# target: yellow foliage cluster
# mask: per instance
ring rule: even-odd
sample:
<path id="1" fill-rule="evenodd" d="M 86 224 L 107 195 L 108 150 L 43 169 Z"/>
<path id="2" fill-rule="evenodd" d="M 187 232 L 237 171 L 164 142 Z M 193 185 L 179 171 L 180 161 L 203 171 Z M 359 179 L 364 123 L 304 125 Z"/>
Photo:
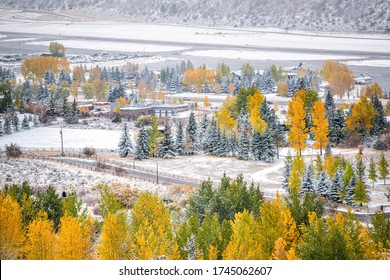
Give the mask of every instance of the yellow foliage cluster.
<path id="1" fill-rule="evenodd" d="M 332 92 L 337 95 L 341 98 L 345 95 L 345 93 L 353 88 L 354 84 L 354 77 L 352 71 L 344 64 L 339 62 L 331 61 L 326 61 L 323 65 L 323 72 L 325 80 L 329 83 Z"/>
<path id="2" fill-rule="evenodd" d="M 42 56 L 40 57 L 24 59 L 21 65 L 21 73 L 25 79 L 30 80 L 42 82 L 46 71 L 52 70 L 57 76 L 61 70 L 69 71 L 69 63 L 67 60 L 51 56 Z"/>

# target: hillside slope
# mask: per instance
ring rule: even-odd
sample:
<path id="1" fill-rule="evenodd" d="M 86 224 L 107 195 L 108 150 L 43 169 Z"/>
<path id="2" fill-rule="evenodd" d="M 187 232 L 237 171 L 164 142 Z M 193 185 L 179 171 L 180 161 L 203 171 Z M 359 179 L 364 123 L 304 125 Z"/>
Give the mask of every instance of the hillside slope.
<path id="1" fill-rule="evenodd" d="M 79 12 L 96 16 L 119 16 L 146 22 L 152 22 L 186 24 L 196 24 L 212 26 L 249 27 L 272 27 L 284 29 L 343 32 L 363 32 L 390 33 L 390 1 L 385 0 L 272 0 L 145 0 L 65 0 L 60 2 L 55 0 L 4 0 L 0 7 L 26 9 L 33 9 L 53 11 Z"/>

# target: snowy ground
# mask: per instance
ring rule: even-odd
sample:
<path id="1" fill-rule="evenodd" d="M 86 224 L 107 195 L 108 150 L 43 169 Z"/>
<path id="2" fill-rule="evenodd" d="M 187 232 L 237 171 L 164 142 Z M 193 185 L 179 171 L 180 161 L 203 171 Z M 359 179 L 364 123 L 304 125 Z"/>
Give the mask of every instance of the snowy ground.
<path id="1" fill-rule="evenodd" d="M 188 51 L 183 53 L 183 55 L 195 56 L 202 57 L 207 57 L 224 58 L 233 59 L 256 60 L 276 60 L 274 61 L 283 60 L 297 61 L 320 60 L 330 60 L 353 59 L 361 59 L 365 57 L 352 56 L 317 54 L 312 54 L 288 52 L 281 52 L 261 51 L 229 50 L 200 50 L 198 51 Z"/>
<path id="2" fill-rule="evenodd" d="M 166 52 L 183 50 L 187 49 L 186 47 L 178 46 L 155 45 L 149 44 L 128 43 L 120 42 L 95 41 L 83 40 L 59 40 L 56 42 L 63 44 L 65 47 L 75 49 L 81 49 L 100 50 L 120 52 L 134 52 L 138 53 L 161 52 Z M 49 46 L 51 41 L 36 41 L 34 42 L 27 42 L 26 44 L 36 45 L 43 46 Z"/>
<path id="3" fill-rule="evenodd" d="M 108 149 L 117 149 L 121 131 L 89 129 L 73 129 L 63 128 L 63 139 L 65 148 L 83 148 L 87 146 L 91 146 L 95 148 Z M 14 133 L 10 135 L 6 135 L 0 138 L 0 148 L 4 148 L 5 145 L 12 143 L 17 143 L 20 147 L 41 148 L 61 148 L 60 128 L 50 127 L 40 127 L 29 130 Z"/>
<path id="4" fill-rule="evenodd" d="M 57 191 L 60 192 L 75 189 L 80 197 L 89 208 L 96 206 L 100 194 L 93 188 L 101 183 L 107 183 L 111 188 L 115 192 L 120 196 L 124 196 L 130 191 L 142 192 L 146 191 L 156 193 L 162 198 L 171 200 L 177 205 L 184 207 L 189 195 L 194 192 L 193 188 L 189 187 L 167 186 L 137 179 L 127 179 L 120 177 L 87 170 L 72 166 L 71 169 L 68 165 L 38 160 L 3 160 L 0 160 L 0 187 L 6 183 L 21 183 L 27 180 L 31 186 L 35 188 L 43 188 L 51 185 L 56 187 Z M 8 177 L 12 181 L 6 181 Z"/>
<path id="5" fill-rule="evenodd" d="M 168 25 L 156 25 L 132 23 L 109 23 L 105 22 L 95 23 L 77 23 L 30 21 L 11 22 L 5 19 L 0 26 L 0 31 L 6 32 L 10 31 L 20 33 L 43 34 L 73 36 L 79 36 L 103 38 L 112 38 L 146 40 L 152 40 L 156 42 L 207 43 L 213 45 L 219 44 L 252 47 L 285 48 L 289 49 L 292 48 L 322 50 L 359 51 L 385 53 L 390 52 L 390 40 L 385 40 L 370 38 L 363 35 L 357 35 L 354 37 L 338 37 L 334 34 L 330 35 L 302 33 L 301 34 L 285 33 L 274 33 L 253 29 L 234 29 L 208 28 Z M 381 38 L 389 38 L 384 35 Z"/>
<path id="6" fill-rule="evenodd" d="M 379 67 L 386 67 L 384 68 L 390 67 L 390 60 L 358 60 L 354 61 L 348 61 L 344 63 L 348 65 L 362 66 Z"/>

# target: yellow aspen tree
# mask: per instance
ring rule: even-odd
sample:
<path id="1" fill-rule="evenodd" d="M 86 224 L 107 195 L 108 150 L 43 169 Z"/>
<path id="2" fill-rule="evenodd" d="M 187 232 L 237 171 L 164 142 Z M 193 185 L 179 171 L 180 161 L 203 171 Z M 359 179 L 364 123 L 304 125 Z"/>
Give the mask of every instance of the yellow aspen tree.
<path id="1" fill-rule="evenodd" d="M 275 243 L 275 250 L 272 256 L 272 259 L 277 260 L 296 260 L 300 259 L 296 256 L 296 249 L 294 248 L 290 248 L 290 249 L 286 251 L 287 243 L 283 238 L 279 238 Z"/>
<path id="2" fill-rule="evenodd" d="M 318 100 L 314 105 L 312 111 L 313 122 L 313 126 L 310 131 L 314 133 L 314 135 L 315 141 L 313 145 L 315 149 L 319 149 L 320 151 L 320 155 L 322 155 L 322 149 L 325 148 L 328 143 L 328 138 L 329 130 L 328 119 L 325 115 L 326 111 L 323 100 Z"/>
<path id="3" fill-rule="evenodd" d="M 289 88 L 287 83 L 281 81 L 277 83 L 276 82 L 277 91 L 278 95 L 284 96 L 287 95 Z"/>
<path id="4" fill-rule="evenodd" d="M 27 259 L 32 260 L 53 260 L 54 258 L 55 235 L 53 226 L 53 222 L 47 219 L 47 215 L 41 214 L 39 217 L 32 221 L 28 227 L 26 244 L 24 250 Z"/>
<path id="5" fill-rule="evenodd" d="M 90 247 L 87 245 L 90 241 L 86 235 L 82 226 L 78 218 L 67 215 L 61 218 L 60 225 L 56 241 L 56 245 L 55 258 L 59 260 L 87 260 L 91 258 L 90 251 L 86 248 Z"/>
<path id="6" fill-rule="evenodd" d="M 0 260 L 14 260 L 19 258 L 21 249 L 23 245 L 25 238 L 22 225 L 22 216 L 20 208 L 17 202 L 9 196 L 4 198 L 1 194 L 0 197 Z"/>
<path id="7" fill-rule="evenodd" d="M 163 101 L 164 99 L 164 93 L 160 87 L 157 97 L 158 100 Z"/>
<path id="8" fill-rule="evenodd" d="M 260 208 L 258 235 L 257 241 L 260 247 L 260 259 L 271 259 L 275 251 L 275 242 L 280 238 L 285 239 L 287 251 L 291 248 L 295 249 L 298 243 L 299 233 L 294 220 L 290 212 L 279 196 L 277 196 L 276 200 L 265 202 Z"/>
<path id="9" fill-rule="evenodd" d="M 218 248 L 212 245 L 210 245 L 208 254 L 208 260 L 218 260 Z"/>
<path id="10" fill-rule="evenodd" d="M 353 106 L 351 113 L 348 117 L 346 121 L 346 128 L 350 131 L 358 133 L 364 137 L 369 135 L 370 131 L 372 127 L 372 120 L 377 113 L 374 107 L 373 103 L 364 96 L 360 96 L 360 101 Z"/>
<path id="11" fill-rule="evenodd" d="M 261 106 L 264 101 L 264 96 L 261 92 L 257 90 L 253 95 L 249 95 L 247 99 L 249 112 L 250 112 L 249 119 L 251 123 L 253 128 L 257 131 L 264 132 L 266 126 L 266 122 L 261 118 L 260 109 Z"/>
<path id="12" fill-rule="evenodd" d="M 206 108 L 210 106 L 209 100 L 208 96 L 205 96 L 203 100 L 204 106 Z"/>
<path id="13" fill-rule="evenodd" d="M 173 238 L 170 220 L 170 214 L 168 209 L 166 209 L 161 199 L 158 198 L 156 194 L 144 193 L 139 196 L 138 200 L 135 204 L 131 216 L 130 231 L 132 235 L 131 248 L 134 259 L 146 259 L 167 258 L 172 249 L 173 243 Z"/>
<path id="14" fill-rule="evenodd" d="M 295 96 L 289 103 L 287 117 L 287 123 L 290 128 L 288 135 L 289 141 L 292 147 L 295 149 L 299 156 L 301 156 L 301 152 L 307 147 L 306 141 L 308 137 L 306 125 L 305 120 L 306 115 L 303 101 L 299 96 Z"/>
<path id="15" fill-rule="evenodd" d="M 223 260 L 253 260 L 260 259 L 259 250 L 259 242 L 257 238 L 257 231 L 258 233 L 257 225 L 252 214 L 245 209 L 244 211 L 236 214 L 234 220 L 235 221 L 231 221 L 232 233 L 230 241 L 223 253 Z"/>
<path id="16" fill-rule="evenodd" d="M 116 103 L 119 103 L 119 107 L 122 108 L 125 106 L 127 101 L 126 98 L 121 96 L 122 97 L 120 97 L 114 101 L 118 102 Z"/>
<path id="17" fill-rule="evenodd" d="M 335 158 L 330 154 L 327 154 L 325 157 L 324 163 L 323 164 L 323 168 L 327 173 L 330 178 L 334 178 L 333 177 L 337 170 L 337 166 Z"/>
<path id="18" fill-rule="evenodd" d="M 300 189 L 300 182 L 303 175 L 303 173 L 305 169 L 305 163 L 302 157 L 301 156 L 297 156 L 293 158 L 291 173 L 289 180 L 289 188 L 292 189 L 294 188 L 299 191 Z"/>
<path id="19" fill-rule="evenodd" d="M 219 112 L 216 113 L 216 117 L 219 125 L 221 129 L 227 132 L 229 132 L 236 127 L 237 123 L 237 121 L 233 119 L 228 106 L 230 105 L 228 104 L 230 103 L 227 102 L 223 103 L 222 107 Z"/>
<path id="20" fill-rule="evenodd" d="M 102 234 L 99 240 L 99 243 L 96 247 L 97 254 L 99 259 L 106 260 L 121 260 L 130 259 L 130 233 L 129 226 L 126 220 L 126 215 L 120 212 L 115 214 L 113 213 L 109 213 L 104 220 L 104 223 L 102 229 Z"/>
<path id="21" fill-rule="evenodd" d="M 168 253 L 167 258 L 169 260 L 180 260 L 180 253 L 178 244 L 175 242 L 172 247 L 171 251 Z"/>

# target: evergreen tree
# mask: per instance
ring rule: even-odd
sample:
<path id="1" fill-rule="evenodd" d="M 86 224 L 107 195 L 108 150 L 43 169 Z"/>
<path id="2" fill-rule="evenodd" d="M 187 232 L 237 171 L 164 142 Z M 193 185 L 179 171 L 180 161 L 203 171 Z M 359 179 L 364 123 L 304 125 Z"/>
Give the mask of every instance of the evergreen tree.
<path id="1" fill-rule="evenodd" d="M 20 131 L 20 124 L 19 119 L 16 113 L 14 114 L 13 115 L 12 120 L 12 124 L 15 132 Z"/>
<path id="2" fill-rule="evenodd" d="M 8 134 L 12 134 L 12 131 L 10 118 L 7 114 L 4 119 L 4 133 L 8 135 Z"/>
<path id="3" fill-rule="evenodd" d="M 184 153 L 185 144 L 184 143 L 185 141 L 183 131 L 183 127 L 181 122 L 180 120 L 178 127 L 177 132 L 176 130 L 175 145 L 175 150 L 179 155 L 183 155 Z"/>
<path id="4" fill-rule="evenodd" d="M 315 185 L 314 174 L 313 170 L 312 165 L 309 165 L 306 169 L 303 175 L 301 180 L 301 184 L 300 193 L 303 194 L 310 193 L 314 193 L 315 191 L 314 189 Z"/>
<path id="5" fill-rule="evenodd" d="M 370 161 L 368 173 L 368 177 L 372 182 L 372 187 L 374 187 L 374 184 L 377 180 L 377 178 L 376 165 L 373 158 L 371 158 Z"/>
<path id="6" fill-rule="evenodd" d="M 324 196 L 322 197 L 328 198 L 328 195 L 331 187 L 331 183 L 329 179 L 328 175 L 326 171 L 321 171 L 318 177 L 317 184 L 317 190 L 316 190 L 318 194 Z"/>
<path id="7" fill-rule="evenodd" d="M 244 131 L 240 133 L 239 142 L 238 153 L 238 157 L 239 159 L 248 160 L 249 154 L 249 144 L 247 132 L 244 129 Z"/>
<path id="8" fill-rule="evenodd" d="M 276 156 L 276 150 L 275 141 L 273 137 L 272 138 L 272 133 L 267 126 L 263 134 L 261 134 L 261 141 L 262 145 L 261 152 L 260 160 L 262 160 L 268 163 L 273 162 Z"/>
<path id="9" fill-rule="evenodd" d="M 290 191 L 289 186 L 289 180 L 291 172 L 292 166 L 292 157 L 290 153 L 290 152 L 287 153 L 289 154 L 285 157 L 284 162 L 285 165 L 283 171 L 283 177 L 282 186 L 284 190 L 288 193 Z"/>
<path id="10" fill-rule="evenodd" d="M 364 183 L 365 183 L 365 170 L 366 168 L 363 162 L 362 156 L 360 155 L 359 154 L 356 158 L 356 167 L 355 165 L 357 181 L 359 182 L 360 181 Z"/>
<path id="11" fill-rule="evenodd" d="M 191 112 L 190 115 L 188 124 L 186 128 L 186 141 L 188 149 L 190 152 L 194 152 L 197 142 L 197 125 L 194 112 Z"/>
<path id="12" fill-rule="evenodd" d="M 372 120 L 372 123 L 371 134 L 377 136 L 381 135 L 384 130 L 386 129 L 387 125 L 387 123 L 382 104 L 378 97 L 375 94 L 372 98 L 372 103 L 373 103 L 376 114 Z"/>
<path id="13" fill-rule="evenodd" d="M 26 115 L 25 115 L 22 122 L 22 128 L 23 130 L 27 130 L 31 128 L 30 127 L 28 119 Z"/>
<path id="14" fill-rule="evenodd" d="M 220 137 L 215 118 L 212 118 L 211 122 L 208 126 L 206 131 L 204 135 L 203 144 L 203 148 L 204 152 L 211 154 L 213 154 L 219 144 Z"/>
<path id="15" fill-rule="evenodd" d="M 146 159 L 150 157 L 150 148 L 148 142 L 149 144 L 149 137 L 147 131 L 143 128 L 142 128 L 138 135 L 135 152 L 135 157 L 137 160 L 141 160 Z"/>
<path id="16" fill-rule="evenodd" d="M 37 100 L 40 101 L 45 101 L 49 99 L 49 93 L 47 88 L 46 85 L 41 85 L 38 87 Z"/>
<path id="17" fill-rule="evenodd" d="M 79 113 L 79 109 L 78 111 L 76 99 L 74 99 L 72 105 L 72 107 L 70 113 L 72 116 L 77 116 Z"/>
<path id="18" fill-rule="evenodd" d="M 384 180 L 384 184 L 386 185 L 386 179 L 389 174 L 389 165 L 387 161 L 383 152 L 382 152 L 379 159 L 378 166 L 379 175 L 379 179 Z M 5 128 L 5 125 L 4 126 Z"/>
<path id="19" fill-rule="evenodd" d="M 4 131 L 4 127 L 2 119 L 0 117 L 0 137 L 4 136 L 5 132 Z"/>
<path id="20" fill-rule="evenodd" d="M 340 202 L 341 202 L 340 192 L 342 189 L 342 174 L 340 168 L 335 174 L 332 181 L 330 190 L 329 191 L 328 196 L 331 201 L 339 203 Z"/>
<path id="21" fill-rule="evenodd" d="M 231 133 L 229 139 L 229 156 L 236 156 L 238 151 L 237 143 L 237 139 L 234 131 L 231 131 Z"/>
<path id="22" fill-rule="evenodd" d="M 215 152 L 216 155 L 224 157 L 229 156 L 229 141 L 225 132 L 225 130 L 220 137 L 219 145 L 218 146 Z"/>
<path id="23" fill-rule="evenodd" d="M 53 96 L 53 94 L 50 95 L 49 105 L 48 114 L 49 116 L 53 116 L 57 115 L 57 112 L 54 99 Z"/>
<path id="24" fill-rule="evenodd" d="M 39 121 L 37 116 L 35 115 L 33 119 L 34 125 L 34 127 L 38 127 L 39 125 Z"/>
<path id="25" fill-rule="evenodd" d="M 354 200 L 356 184 L 356 177 L 354 176 L 352 176 L 348 184 L 346 189 L 346 193 L 345 198 L 347 205 L 353 206 L 354 204 Z"/>
<path id="26" fill-rule="evenodd" d="M 341 110 L 339 109 L 333 114 L 332 121 L 328 120 L 329 124 L 329 139 L 331 143 L 336 143 L 334 144 L 338 145 L 341 143 L 344 138 L 345 134 L 345 118 Z"/>
<path id="27" fill-rule="evenodd" d="M 64 97 L 62 106 L 61 111 L 61 116 L 68 116 L 69 114 L 69 109 L 67 103 L 67 98 L 65 98 Z"/>
<path id="28" fill-rule="evenodd" d="M 164 134 L 164 138 L 160 143 L 158 149 L 158 156 L 164 158 L 171 158 L 175 157 L 174 150 L 174 143 L 172 138 L 171 129 L 170 125 L 167 122 L 166 127 Z"/>
<path id="29" fill-rule="evenodd" d="M 133 154 L 133 146 L 129 135 L 127 129 L 127 125 L 125 121 L 122 132 L 118 145 L 118 149 L 120 157 L 125 157 L 132 156 Z"/>
<path id="30" fill-rule="evenodd" d="M 255 160 L 260 160 L 261 156 L 261 140 L 260 131 L 258 131 L 254 130 L 252 140 L 252 154 Z"/>

